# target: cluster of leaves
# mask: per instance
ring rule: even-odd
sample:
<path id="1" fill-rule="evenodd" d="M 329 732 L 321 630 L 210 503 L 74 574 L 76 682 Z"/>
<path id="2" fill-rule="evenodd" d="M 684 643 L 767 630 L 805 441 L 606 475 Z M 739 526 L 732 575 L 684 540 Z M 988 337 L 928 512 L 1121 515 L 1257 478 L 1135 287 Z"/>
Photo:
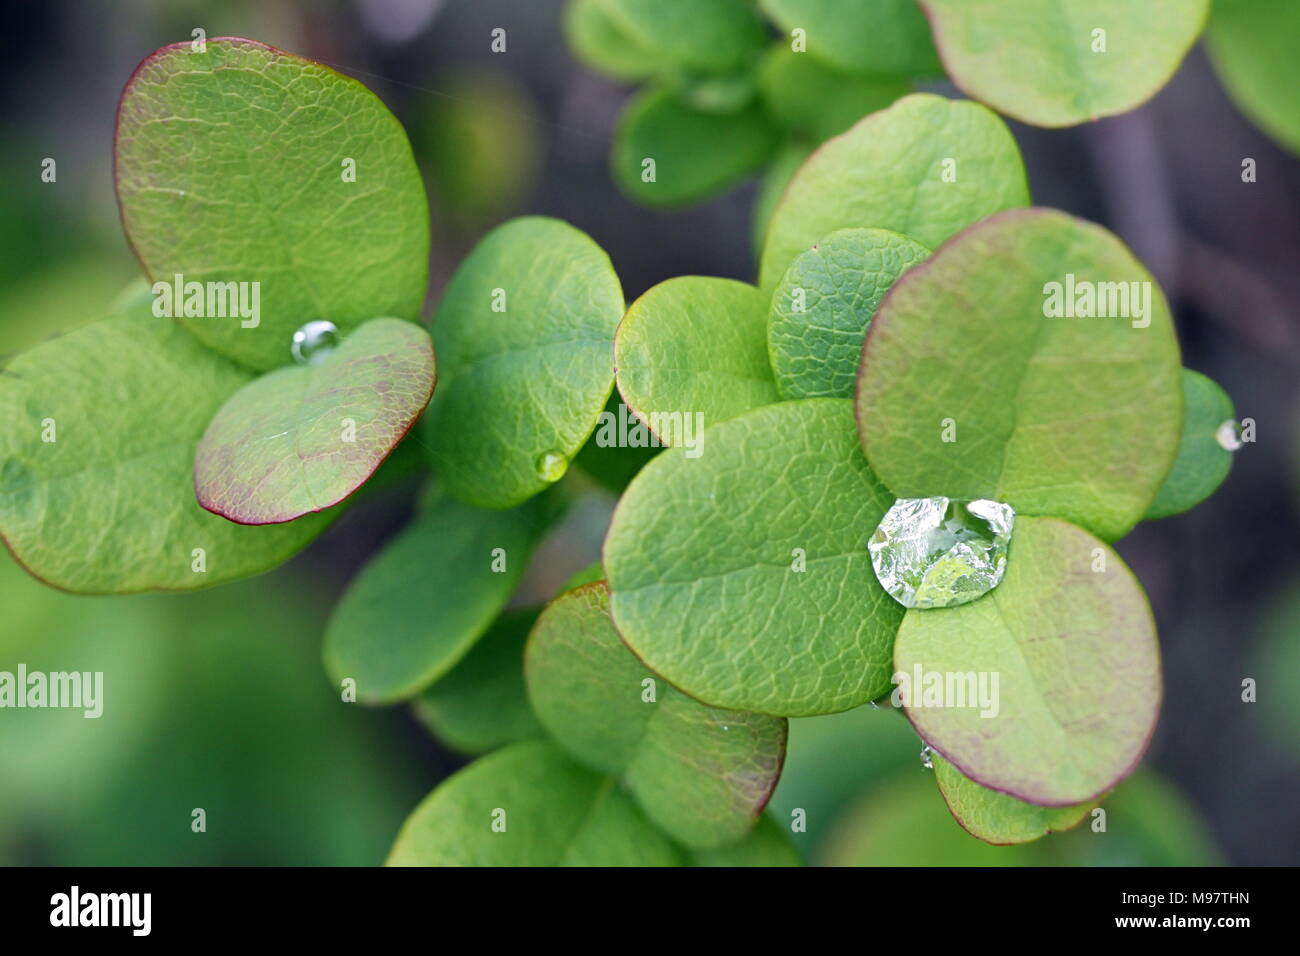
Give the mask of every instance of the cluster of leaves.
<path id="1" fill-rule="evenodd" d="M 1210 0 L 1165 0 L 1135 5 L 1127 0 L 939 0 L 759 0 L 757 7 L 745 0 L 569 0 L 565 31 L 574 54 L 589 68 L 619 81 L 645 84 L 627 104 L 616 133 L 610 162 L 615 179 L 629 196 L 648 205 L 673 206 L 705 199 L 766 168 L 756 207 L 755 229 L 759 236 L 789 177 L 816 146 L 846 129 L 863 116 L 887 106 L 919 84 L 948 76 L 965 94 L 1023 122 L 1044 126 L 1067 126 L 1129 110 L 1149 98 L 1167 82 L 1203 27 Z"/>
<path id="2" fill-rule="evenodd" d="M 1211 439 L 1232 407 L 1215 385 L 1182 368 L 1167 306 L 1157 290 L 1141 328 L 1124 318 L 1043 319 L 1043 285 L 1070 273 L 1083 282 L 1151 282 L 1150 276 L 1106 230 L 1030 204 L 1022 161 L 1006 125 L 983 105 L 909 94 L 829 141 L 797 169 L 770 220 L 757 285 L 703 277 L 672 278 L 627 305 L 608 256 L 585 234 L 552 218 L 517 218 L 488 233 L 455 272 L 428 335 L 416 322 L 425 290 L 429 231 L 424 191 L 401 126 L 366 89 L 320 65 L 246 40 L 166 47 L 143 62 L 122 96 L 115 165 L 124 226 L 150 281 L 260 282 L 263 308 L 259 325 L 191 316 L 160 320 L 138 294 L 105 319 L 18 357 L 0 378 L 0 530 L 16 556 L 39 577 L 73 591 L 196 588 L 267 569 L 305 546 L 408 433 L 434 473 L 414 521 L 364 568 L 338 603 L 325 637 L 325 669 L 367 704 L 409 702 L 440 738 L 483 758 L 440 785 L 412 815 L 392 851 L 392 863 L 776 864 L 796 861 L 782 828 L 762 814 L 786 756 L 787 718 L 849 710 L 887 693 L 892 671 L 1001 673 L 1001 713 L 994 719 L 902 701 L 919 734 L 938 752 L 936 780 L 959 821 L 990 843 L 1022 842 L 1076 821 L 1136 765 L 1157 719 L 1160 674 L 1154 626 L 1142 590 L 1109 546 L 1141 519 L 1191 508 L 1223 480 L 1227 460 Z M 935 495 L 1006 500 L 1019 512 L 1006 579 L 989 596 L 955 609 L 904 612 L 875 581 L 864 543 L 894 498 Z M 625 490 L 601 562 L 541 610 L 503 612 L 533 550 L 567 505 L 565 474 L 573 461 Z M 619 399 L 647 422 L 659 413 L 705 417 L 704 455 L 679 445 L 653 458 L 591 441 L 616 382 Z M 343 343 L 316 366 L 289 363 L 292 333 L 310 318 L 334 322 Z M 689 47 L 703 36 L 711 54 L 763 34 L 725 21 L 678 35 L 682 67 L 703 63 Z M 616 4 L 642 16 L 652 4 Z"/>

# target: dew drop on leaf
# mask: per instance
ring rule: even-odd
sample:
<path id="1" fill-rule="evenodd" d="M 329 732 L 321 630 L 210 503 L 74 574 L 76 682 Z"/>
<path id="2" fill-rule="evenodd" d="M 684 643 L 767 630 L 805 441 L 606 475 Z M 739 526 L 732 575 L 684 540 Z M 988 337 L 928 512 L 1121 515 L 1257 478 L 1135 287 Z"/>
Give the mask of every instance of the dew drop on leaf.
<path id="1" fill-rule="evenodd" d="M 942 608 L 968 603 L 988 592 L 1003 579 L 1015 512 L 1009 505 L 988 499 L 961 501 L 940 496 L 914 499 L 898 499 L 881 520 L 868 545 L 876 575 L 883 588 L 902 605 L 911 608 Z"/>
<path id="2" fill-rule="evenodd" d="M 543 480 L 549 482 L 558 481 L 565 473 L 569 462 L 561 455 L 551 452 L 539 456 L 536 465 L 537 474 Z"/>
<path id="3" fill-rule="evenodd" d="M 295 362 L 300 365 L 316 365 L 323 361 L 339 344 L 340 338 L 337 328 L 334 323 L 326 320 L 311 320 L 292 333 L 291 351 Z"/>
<path id="4" fill-rule="evenodd" d="M 1236 420 L 1230 419 L 1223 422 L 1216 431 L 1215 438 L 1219 445 L 1227 451 L 1234 452 L 1240 449 L 1242 445 L 1241 436 L 1241 427 Z"/>
<path id="5" fill-rule="evenodd" d="M 929 770 L 933 769 L 933 750 L 928 744 L 923 746 L 920 752 L 919 757 L 921 764 L 925 769 Z"/>

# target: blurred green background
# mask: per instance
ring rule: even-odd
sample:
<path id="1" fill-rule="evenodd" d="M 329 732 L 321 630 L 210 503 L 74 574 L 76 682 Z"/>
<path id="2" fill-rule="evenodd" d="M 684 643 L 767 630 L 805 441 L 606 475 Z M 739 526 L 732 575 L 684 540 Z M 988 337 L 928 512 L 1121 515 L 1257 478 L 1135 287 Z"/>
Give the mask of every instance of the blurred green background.
<path id="1" fill-rule="evenodd" d="M 1107 834 L 1080 829 L 1023 848 L 991 848 L 962 833 L 918 759 L 919 742 L 899 715 L 871 710 L 793 721 L 788 766 L 771 808 L 781 822 L 802 807 L 809 826 L 795 837 L 811 861 L 842 863 L 1127 865 L 1270 864 L 1300 862 L 1300 489 L 1295 401 L 1300 361 L 1300 165 L 1236 114 L 1197 50 L 1167 90 L 1136 113 L 1075 130 L 1042 131 L 1013 124 L 1037 199 L 1109 225 L 1156 272 L 1174 305 L 1187 364 L 1220 380 L 1262 437 L 1242 451 L 1226 487 L 1193 513 L 1141 527 L 1119 548 L 1149 589 L 1161 629 L 1167 701 L 1149 759 L 1107 803 Z M 629 298 L 679 273 L 753 279 L 750 221 L 754 184 L 682 213 L 647 212 L 614 190 L 606 164 L 612 127 L 628 90 L 577 67 L 560 37 L 561 0 L 341 0 L 305 2 L 51 0 L 6 11 L 0 167 L 0 359 L 96 317 L 139 274 L 118 226 L 110 175 L 113 110 L 122 84 L 141 57 L 202 27 L 208 36 L 245 35 L 327 62 L 371 86 L 405 123 L 428 183 L 434 223 L 430 302 L 475 239 L 498 221 L 526 212 L 560 216 L 586 230 L 609 251 Z M 93 721 L 71 711 L 0 711 L 0 864 L 374 864 L 382 861 L 403 818 L 434 784 L 465 762 L 433 741 L 406 708 L 377 712 L 341 702 L 319 662 L 321 627 L 346 580 L 408 516 L 416 482 L 399 474 L 361 499 L 322 539 L 280 571 L 199 594 L 85 598 L 46 589 L 0 554 L 0 669 L 104 671 L 105 716 Z M 544 602 L 570 573 L 594 560 L 614 498 L 575 482 L 579 506 L 537 554 L 516 604 Z M 1233 192 L 1242 155 L 1260 159 L 1259 189 Z M 1259 680 L 1259 704 L 1241 703 L 1244 677 Z M 40 161 L 58 159 L 58 183 L 40 183 Z M 492 28 L 508 29 L 507 53 L 489 51 Z M 205 809 L 207 832 L 191 832 L 193 809 Z"/>

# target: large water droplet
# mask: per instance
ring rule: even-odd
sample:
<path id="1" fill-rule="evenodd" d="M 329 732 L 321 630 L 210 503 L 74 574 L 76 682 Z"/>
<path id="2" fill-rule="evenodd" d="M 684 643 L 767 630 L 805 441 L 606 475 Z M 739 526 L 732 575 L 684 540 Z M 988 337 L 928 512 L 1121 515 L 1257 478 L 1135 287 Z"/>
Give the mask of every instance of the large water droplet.
<path id="1" fill-rule="evenodd" d="M 927 744 L 922 747 L 919 755 L 920 761 L 923 767 L 928 770 L 933 769 L 933 749 Z"/>
<path id="2" fill-rule="evenodd" d="M 1230 452 L 1234 452 L 1242 447 L 1241 434 L 1241 426 L 1236 420 L 1230 419 L 1223 422 L 1216 431 L 1215 438 L 1219 445 Z"/>
<path id="3" fill-rule="evenodd" d="M 538 458 L 536 466 L 538 476 L 543 480 L 549 482 L 557 481 L 566 473 L 568 462 L 563 456 L 556 453 L 547 452 Z"/>
<path id="4" fill-rule="evenodd" d="M 905 607 L 926 608 L 950 607 L 973 601 L 995 587 L 1003 577 L 1015 514 L 1011 506 L 988 499 L 962 501 L 941 497 L 898 499 L 884 516 L 868 544 L 877 578 L 886 591 Z"/>
<path id="5" fill-rule="evenodd" d="M 337 328 L 334 323 L 326 320 L 313 320 L 306 323 L 293 333 L 291 346 L 291 350 L 295 363 L 302 365 L 312 365 L 319 364 L 338 346 L 340 339 Z"/>

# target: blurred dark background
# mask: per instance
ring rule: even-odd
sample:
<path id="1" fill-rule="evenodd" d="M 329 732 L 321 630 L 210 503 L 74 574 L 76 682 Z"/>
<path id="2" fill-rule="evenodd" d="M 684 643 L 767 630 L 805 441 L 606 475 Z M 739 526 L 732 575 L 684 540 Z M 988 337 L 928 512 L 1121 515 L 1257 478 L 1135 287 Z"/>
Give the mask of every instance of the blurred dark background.
<path id="1" fill-rule="evenodd" d="M 406 125 L 430 188 L 435 227 L 430 304 L 472 242 L 495 223 L 524 212 L 559 216 L 588 232 L 611 256 L 629 300 L 660 280 L 683 273 L 754 279 L 750 218 L 754 184 L 686 212 L 649 212 L 620 196 L 606 171 L 612 127 L 628 91 L 576 65 L 559 33 L 563 0 L 339 0 L 301 3 L 230 0 L 49 0 L 7 7 L 0 117 L 0 357 L 92 319 L 138 273 L 119 229 L 110 176 L 114 109 L 121 86 L 143 56 L 202 27 L 208 36 L 243 35 L 324 61 L 370 85 Z M 1296 409 L 1300 339 L 1300 160 L 1275 145 L 1233 109 L 1198 46 L 1164 92 L 1131 114 L 1071 130 L 1043 130 L 1011 124 L 1024 153 L 1035 200 L 1105 224 L 1124 238 L 1160 280 L 1175 312 L 1186 365 L 1217 379 L 1256 426 L 1257 441 L 1240 449 L 1226 486 L 1193 513 L 1142 525 L 1118 546 L 1151 595 L 1161 633 L 1165 678 L 1165 709 L 1146 767 L 1166 782 L 1208 846 L 1202 857 L 1240 864 L 1296 864 L 1300 859 L 1300 528 Z M 380 863 L 405 813 L 464 758 L 442 751 L 404 710 L 370 711 L 340 705 L 319 664 L 320 629 L 342 585 L 406 516 L 411 496 L 401 492 L 361 502 L 309 551 L 271 575 L 197 595 L 76 598 L 46 590 L 0 559 L 0 667 L 105 669 L 108 689 L 131 700 L 96 722 L 54 712 L 0 716 L 0 863 Z M 832 737 L 865 751 L 859 763 L 824 745 L 847 781 L 827 817 L 845 812 L 884 775 L 920 777 L 915 761 L 874 763 L 872 734 L 855 736 L 846 720 L 817 718 L 793 736 L 811 754 Z M 595 496 L 530 571 L 526 597 L 542 601 L 566 573 L 593 560 L 610 501 Z M 793 754 L 787 794 L 816 790 L 828 770 Z M 208 833 L 190 834 L 193 807 L 208 810 Z M 40 162 L 57 158 L 58 183 L 40 183 Z M 507 29 L 507 52 L 490 52 L 490 30 Z M 1241 702 L 1246 677 L 1258 680 L 1259 703 Z M 1256 160 L 1257 182 L 1242 183 L 1240 165 Z M 880 747 L 910 754 L 910 741 Z"/>

